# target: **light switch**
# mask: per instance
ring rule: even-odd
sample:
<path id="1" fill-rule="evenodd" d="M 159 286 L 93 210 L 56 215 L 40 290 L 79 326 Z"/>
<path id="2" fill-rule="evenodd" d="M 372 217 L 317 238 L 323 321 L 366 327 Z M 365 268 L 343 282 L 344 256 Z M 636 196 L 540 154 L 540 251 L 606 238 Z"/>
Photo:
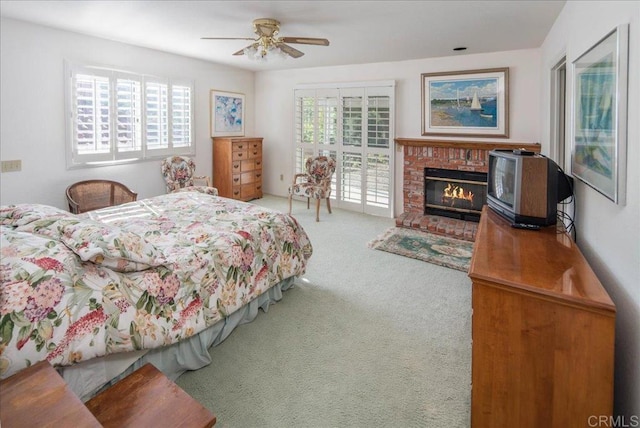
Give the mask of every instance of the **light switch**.
<path id="1" fill-rule="evenodd" d="M 9 160 L 5 161 L 1 161 L 1 171 L 2 173 L 9 172 L 14 172 L 21 171 L 21 160 Z"/>

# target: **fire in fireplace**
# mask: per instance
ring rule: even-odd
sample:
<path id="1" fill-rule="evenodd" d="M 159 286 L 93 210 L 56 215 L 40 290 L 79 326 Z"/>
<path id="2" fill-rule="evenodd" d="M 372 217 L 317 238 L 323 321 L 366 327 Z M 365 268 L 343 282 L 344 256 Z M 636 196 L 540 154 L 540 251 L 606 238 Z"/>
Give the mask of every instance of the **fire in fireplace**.
<path id="1" fill-rule="evenodd" d="M 425 188 L 425 214 L 445 216 L 464 220 L 479 221 L 482 208 L 486 202 L 487 182 L 487 173 L 432 168 L 424 168 Z"/>

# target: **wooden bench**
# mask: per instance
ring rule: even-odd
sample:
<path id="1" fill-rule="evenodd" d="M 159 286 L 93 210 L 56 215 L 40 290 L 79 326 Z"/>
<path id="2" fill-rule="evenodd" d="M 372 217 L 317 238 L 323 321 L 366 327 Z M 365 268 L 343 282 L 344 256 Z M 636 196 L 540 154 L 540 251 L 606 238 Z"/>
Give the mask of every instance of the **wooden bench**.
<path id="1" fill-rule="evenodd" d="M 7 427 L 62 427 L 67 426 L 90 427 L 100 427 L 101 425 L 68 386 L 63 379 L 47 361 L 42 361 L 11 376 L 0 382 L 0 424 Z"/>
<path id="2" fill-rule="evenodd" d="M 155 426 L 186 427 L 212 427 L 216 421 L 216 417 L 207 409 L 191 397 L 177 385 L 166 377 L 150 363 L 149 363 L 86 402 L 86 406 L 101 424 L 106 427 L 151 427 Z"/>

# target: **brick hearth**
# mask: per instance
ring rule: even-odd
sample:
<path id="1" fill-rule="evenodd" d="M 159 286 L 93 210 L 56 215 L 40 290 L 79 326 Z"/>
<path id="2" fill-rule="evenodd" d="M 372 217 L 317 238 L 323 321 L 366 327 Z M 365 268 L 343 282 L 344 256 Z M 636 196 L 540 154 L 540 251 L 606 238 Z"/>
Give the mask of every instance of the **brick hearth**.
<path id="1" fill-rule="evenodd" d="M 396 138 L 395 143 L 404 147 L 403 182 L 403 206 L 404 212 L 396 220 L 396 226 L 401 227 L 409 227 L 473 241 L 478 223 L 444 217 L 424 214 L 424 168 L 428 167 L 477 172 L 488 172 L 488 152 L 495 149 L 508 149 L 523 148 L 536 152 L 540 152 L 540 145 L 528 143 L 501 143 L 469 141 L 444 141 L 420 139 Z"/>
<path id="2" fill-rule="evenodd" d="M 423 231 L 444 235 L 463 240 L 474 241 L 478 223 L 446 217 L 433 215 L 426 215 L 414 213 L 404 213 L 395 219 L 397 227 L 401 227 L 419 229 Z"/>

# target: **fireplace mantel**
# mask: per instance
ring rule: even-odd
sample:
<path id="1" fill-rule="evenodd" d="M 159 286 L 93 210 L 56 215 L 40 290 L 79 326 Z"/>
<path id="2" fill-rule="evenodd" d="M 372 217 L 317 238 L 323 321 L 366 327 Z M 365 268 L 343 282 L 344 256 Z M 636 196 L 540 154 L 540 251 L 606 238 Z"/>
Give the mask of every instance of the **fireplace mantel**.
<path id="1" fill-rule="evenodd" d="M 460 149 L 474 149 L 483 150 L 506 149 L 515 149 L 522 148 L 539 153 L 541 148 L 539 143 L 505 142 L 468 141 L 437 140 L 410 138 L 395 138 L 395 143 L 400 146 L 425 147 L 438 147 Z"/>

